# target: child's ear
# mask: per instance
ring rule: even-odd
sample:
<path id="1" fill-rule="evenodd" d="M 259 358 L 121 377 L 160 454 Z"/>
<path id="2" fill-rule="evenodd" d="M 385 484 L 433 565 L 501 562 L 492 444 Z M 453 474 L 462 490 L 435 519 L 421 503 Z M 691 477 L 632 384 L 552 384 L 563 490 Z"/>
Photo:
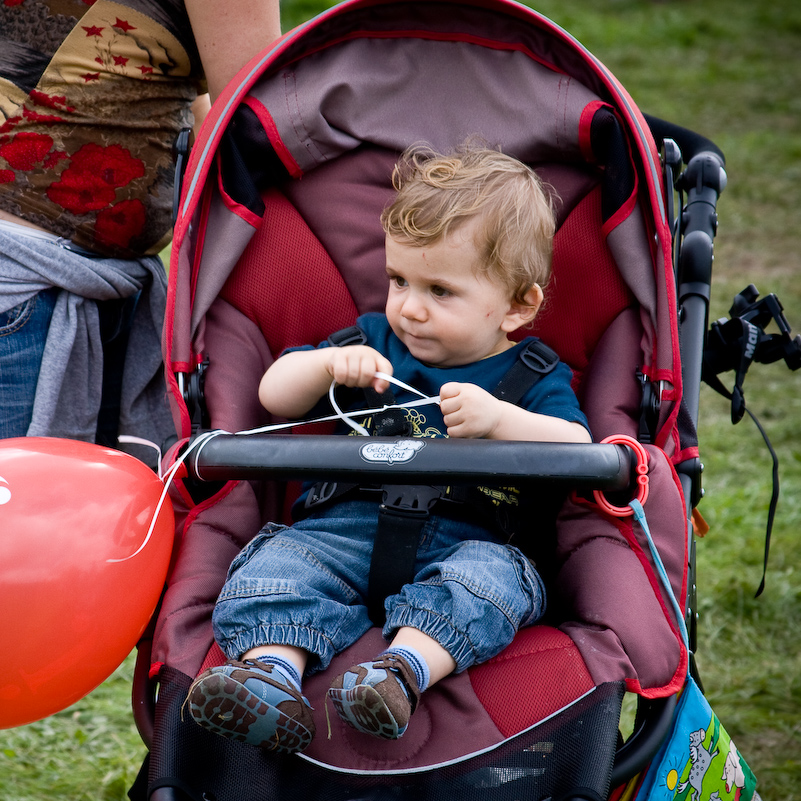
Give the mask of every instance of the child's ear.
<path id="1" fill-rule="evenodd" d="M 531 322 L 536 316 L 543 301 L 543 292 L 539 284 L 535 284 L 524 294 L 522 303 L 513 298 L 501 329 L 506 332 L 510 333 Z"/>

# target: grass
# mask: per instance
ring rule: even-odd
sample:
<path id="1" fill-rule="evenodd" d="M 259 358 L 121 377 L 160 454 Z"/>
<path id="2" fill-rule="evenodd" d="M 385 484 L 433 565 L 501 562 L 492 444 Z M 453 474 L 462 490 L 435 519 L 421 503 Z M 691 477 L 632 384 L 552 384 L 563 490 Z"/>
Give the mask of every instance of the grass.
<path id="1" fill-rule="evenodd" d="M 729 186 L 720 201 L 712 318 L 727 316 L 732 296 L 752 281 L 763 293 L 777 292 L 796 331 L 801 330 L 801 284 L 797 281 L 801 195 L 801 138 L 797 135 L 801 108 L 801 72 L 796 64 L 801 43 L 801 5 L 794 0 L 754 3 L 749 0 L 570 0 L 544 0 L 532 5 L 577 37 L 616 74 L 643 110 L 694 129 L 712 138 L 726 152 Z M 748 405 L 762 420 L 781 459 L 782 496 L 775 524 L 766 592 L 758 599 L 753 598 L 761 576 L 765 521 L 770 493 L 770 459 L 759 435 L 748 419 L 732 428 L 726 400 L 704 388 L 699 429 L 707 493 L 700 507 L 712 530 L 698 545 L 700 636 L 698 661 L 709 700 L 759 779 L 764 801 L 800 801 L 801 789 L 801 568 L 798 564 L 801 523 L 801 405 L 798 376 L 780 365 L 754 366 L 744 386 Z M 132 722 L 129 700 L 132 665 L 130 658 L 106 683 L 76 705 L 44 721 L 0 733 L 0 801 L 38 801 L 56 796 L 72 801 L 124 798 L 145 753 Z M 310 0 L 283 3 L 286 29 L 331 4 Z"/>
<path id="2" fill-rule="evenodd" d="M 56 798 L 66 801 L 116 801 L 127 798 L 127 790 L 133 783 L 146 752 L 133 723 L 130 704 L 133 659 L 129 658 L 94 692 L 62 712 L 26 726 L 0 732 L 0 801 L 40 801 Z"/>

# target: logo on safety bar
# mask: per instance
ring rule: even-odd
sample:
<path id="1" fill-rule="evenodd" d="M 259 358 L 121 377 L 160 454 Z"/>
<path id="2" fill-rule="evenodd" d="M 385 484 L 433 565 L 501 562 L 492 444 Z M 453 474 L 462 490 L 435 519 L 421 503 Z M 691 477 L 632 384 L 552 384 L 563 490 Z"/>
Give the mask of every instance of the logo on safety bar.
<path id="1" fill-rule="evenodd" d="M 366 461 L 374 463 L 383 463 L 387 464 L 404 463 L 410 461 L 425 445 L 424 441 L 420 439 L 402 440 L 390 443 L 367 443 L 360 450 L 360 456 Z"/>

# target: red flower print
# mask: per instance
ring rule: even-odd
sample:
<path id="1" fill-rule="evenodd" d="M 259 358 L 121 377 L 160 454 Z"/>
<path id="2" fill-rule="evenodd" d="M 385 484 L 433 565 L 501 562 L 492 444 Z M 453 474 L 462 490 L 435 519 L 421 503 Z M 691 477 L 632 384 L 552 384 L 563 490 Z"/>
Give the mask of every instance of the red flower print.
<path id="1" fill-rule="evenodd" d="M 102 209 L 113 203 L 116 197 L 115 189 L 125 186 L 135 179 L 143 176 L 145 171 L 143 162 L 132 157 L 129 151 L 117 145 L 103 147 L 93 143 L 85 144 L 72 158 L 70 165 L 61 175 L 60 181 L 51 185 L 47 191 L 47 195 L 53 202 L 74 213 L 82 213 Z"/>
<path id="2" fill-rule="evenodd" d="M 99 244 L 121 248 L 128 248 L 132 239 L 141 233 L 145 225 L 146 215 L 144 206 L 139 199 L 123 201 L 98 213 L 95 226 L 95 234 L 96 240 Z"/>
<path id="3" fill-rule="evenodd" d="M 141 72 L 143 75 L 152 74 L 154 70 L 153 71 L 153 67 L 147 66 L 140 66 L 139 68 Z"/>
<path id="4" fill-rule="evenodd" d="M 62 173 L 60 181 L 51 185 L 46 192 L 49 199 L 66 210 L 76 214 L 99 210 L 108 206 L 113 202 L 116 196 L 115 190 L 87 173 L 74 172 L 69 168 Z"/>
<path id="5" fill-rule="evenodd" d="M 53 109 L 59 111 L 74 112 L 74 107 L 66 105 L 66 96 L 47 95 L 46 93 L 33 89 L 30 94 L 30 98 L 35 104 Z"/>
<path id="6" fill-rule="evenodd" d="M 4 5 L 7 7 L 14 7 L 20 5 L 25 1 L 23 0 L 4 0 Z"/>
<path id="7" fill-rule="evenodd" d="M 61 161 L 69 158 L 68 154 L 63 151 L 53 151 L 44 162 L 43 165 L 46 169 L 54 169 L 58 164 Z"/>
<path id="8" fill-rule="evenodd" d="M 137 29 L 126 21 L 122 21 L 117 17 L 115 22 L 112 27 L 120 29 L 122 32 L 126 32 L 133 30 Z"/>
<path id="9" fill-rule="evenodd" d="M 80 26 L 87 32 L 86 35 L 88 37 L 101 37 L 104 29 L 103 27 L 91 26 Z"/>
<path id="10" fill-rule="evenodd" d="M 102 58 L 98 56 L 94 59 L 96 63 L 98 63 L 102 65 L 104 64 L 104 62 Z"/>
<path id="11" fill-rule="evenodd" d="M 31 170 L 44 159 L 53 146 L 53 140 L 49 135 L 27 132 L 17 134 L 0 147 L 0 154 L 7 162 L 10 167 L 17 170 Z"/>
<path id="12" fill-rule="evenodd" d="M 3 169 L 5 170 L 0 170 L 0 184 L 10 183 L 15 180 L 15 175 L 13 171 Z"/>
<path id="13" fill-rule="evenodd" d="M 0 128 L 0 133 L 6 133 L 11 131 L 22 120 L 22 116 L 16 115 L 7 119 Z"/>
<path id="14" fill-rule="evenodd" d="M 114 63 L 118 66 L 125 66 L 129 60 L 129 58 L 118 56 L 113 56 Z"/>
<path id="15" fill-rule="evenodd" d="M 101 74 L 97 73 L 87 73 L 82 76 L 84 80 L 86 84 L 92 81 L 99 80 Z"/>
<path id="16" fill-rule="evenodd" d="M 133 180 L 143 176 L 145 172 L 144 165 L 142 161 L 133 157 L 129 151 L 117 145 L 103 147 L 92 142 L 83 146 L 72 158 L 71 170 L 86 172 L 95 175 L 105 183 L 116 188 L 125 186 Z"/>
<path id="17" fill-rule="evenodd" d="M 45 115 L 23 107 L 23 117 L 28 120 L 39 122 L 45 124 L 53 124 L 59 122 L 63 122 L 63 118 L 53 115 Z"/>

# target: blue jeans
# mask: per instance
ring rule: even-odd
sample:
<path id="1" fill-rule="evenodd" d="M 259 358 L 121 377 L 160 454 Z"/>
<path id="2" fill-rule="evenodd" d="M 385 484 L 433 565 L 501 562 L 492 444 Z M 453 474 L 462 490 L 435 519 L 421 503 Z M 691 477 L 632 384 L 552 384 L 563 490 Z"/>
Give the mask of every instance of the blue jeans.
<path id="1" fill-rule="evenodd" d="M 333 657 L 356 641 L 372 626 L 364 604 L 379 504 L 369 501 L 348 501 L 288 527 L 268 524 L 234 560 L 212 616 L 215 637 L 229 659 L 237 659 L 248 650 L 261 645 L 293 645 L 311 653 L 308 673 L 326 669 Z M 384 635 L 388 640 L 400 627 L 410 626 L 430 635 L 452 655 L 459 671 L 493 657 L 509 644 L 519 628 L 533 623 L 544 613 L 544 586 L 532 563 L 516 548 L 496 542 L 490 532 L 476 524 L 434 515 L 425 523 L 418 552 L 414 583 L 404 585 L 399 593 L 386 599 Z"/>
<path id="2" fill-rule="evenodd" d="M 48 330 L 59 290 L 53 288 L 39 292 L 21 304 L 0 314 L 0 438 L 19 437 L 25 436 L 31 421 L 40 367 Z"/>

